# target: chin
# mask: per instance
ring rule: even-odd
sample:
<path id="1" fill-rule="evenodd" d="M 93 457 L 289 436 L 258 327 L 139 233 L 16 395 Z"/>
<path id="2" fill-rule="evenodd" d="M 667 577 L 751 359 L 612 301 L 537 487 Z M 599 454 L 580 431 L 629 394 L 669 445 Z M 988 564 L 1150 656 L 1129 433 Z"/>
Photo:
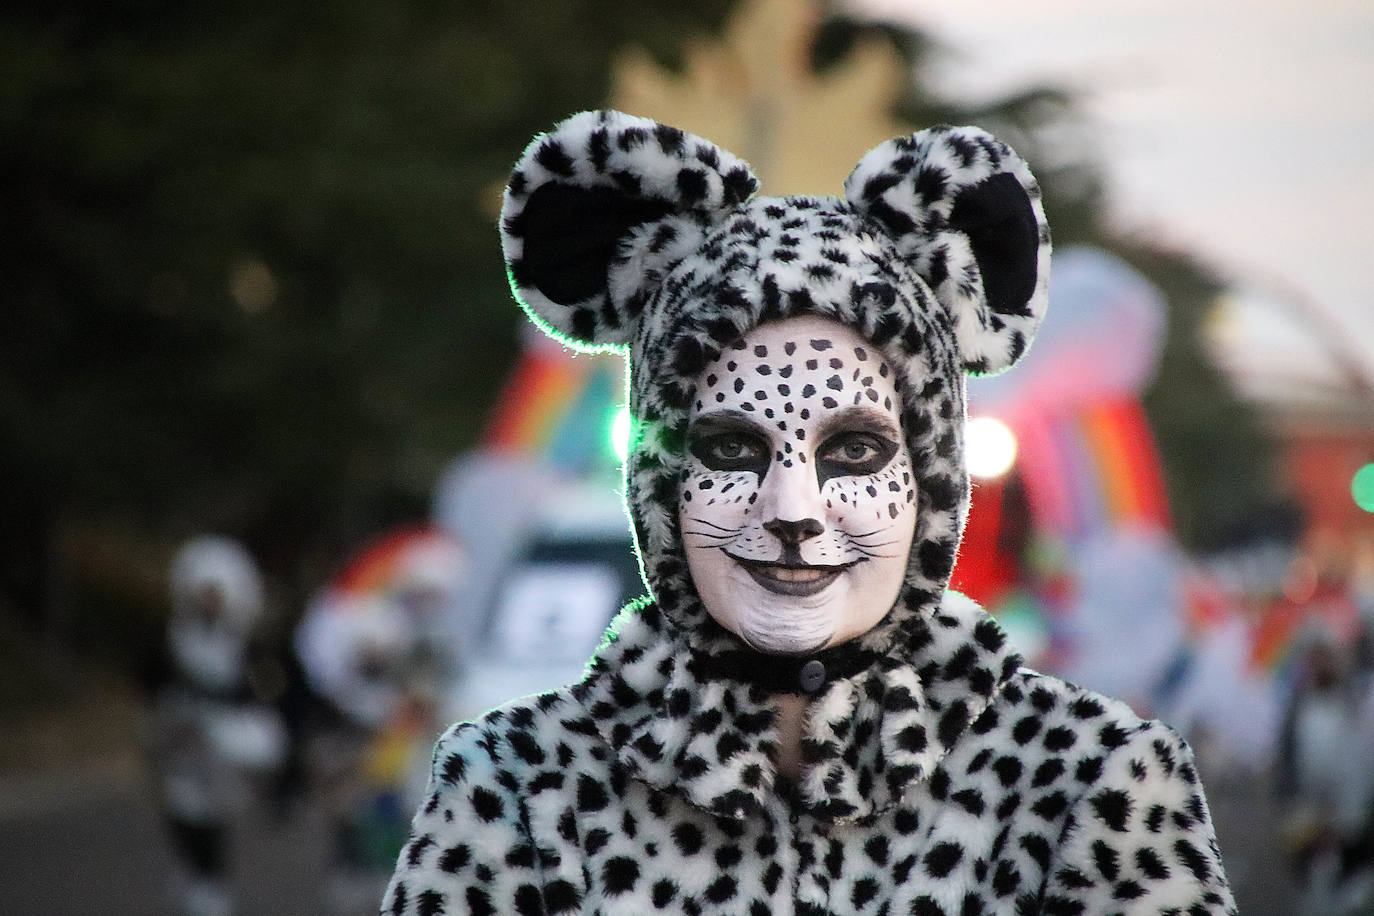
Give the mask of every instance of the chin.
<path id="1" fill-rule="evenodd" d="M 745 643 L 758 652 L 774 655 L 799 655 L 811 653 L 827 647 L 831 637 L 827 635 L 818 639 L 808 634 L 801 634 L 747 631 L 740 635 Z"/>
<path id="2" fill-rule="evenodd" d="M 755 596 L 748 611 L 740 616 L 737 632 L 748 645 L 760 652 L 782 655 L 797 655 L 816 651 L 828 645 L 836 633 L 835 606 L 827 601 L 800 602 L 795 599 L 783 599 L 766 593 Z"/>

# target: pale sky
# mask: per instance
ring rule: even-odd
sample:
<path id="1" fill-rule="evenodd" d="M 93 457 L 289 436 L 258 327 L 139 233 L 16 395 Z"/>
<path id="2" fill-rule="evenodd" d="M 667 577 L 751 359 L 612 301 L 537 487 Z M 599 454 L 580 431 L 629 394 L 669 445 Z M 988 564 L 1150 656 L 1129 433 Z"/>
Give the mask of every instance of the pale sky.
<path id="1" fill-rule="evenodd" d="M 1093 127 L 1090 136 L 1107 168 L 1112 218 L 1120 225 L 1153 234 L 1233 274 L 1283 289 L 1344 333 L 1342 342 L 1374 379 L 1374 157 L 1374 3 L 1369 0 L 1043 0 L 854 0 L 851 5 L 918 25 L 952 50 L 930 76 L 942 94 L 984 99 L 1029 83 L 1060 85 L 1075 91 Z"/>

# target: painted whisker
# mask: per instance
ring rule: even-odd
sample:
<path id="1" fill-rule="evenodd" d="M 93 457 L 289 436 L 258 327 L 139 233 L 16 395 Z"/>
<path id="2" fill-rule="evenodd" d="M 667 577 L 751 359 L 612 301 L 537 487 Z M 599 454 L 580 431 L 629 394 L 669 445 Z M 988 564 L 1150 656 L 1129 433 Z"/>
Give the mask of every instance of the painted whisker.
<path id="1" fill-rule="evenodd" d="M 689 517 L 684 520 L 694 523 L 707 525 L 708 526 L 719 530 L 733 533 L 737 533 L 739 529 L 732 529 L 718 525 L 700 518 L 694 517 Z"/>
<path id="2" fill-rule="evenodd" d="M 727 540 L 732 539 L 735 535 L 725 534 L 719 534 L 712 532 L 690 531 L 684 530 L 684 535 L 721 540 Z"/>

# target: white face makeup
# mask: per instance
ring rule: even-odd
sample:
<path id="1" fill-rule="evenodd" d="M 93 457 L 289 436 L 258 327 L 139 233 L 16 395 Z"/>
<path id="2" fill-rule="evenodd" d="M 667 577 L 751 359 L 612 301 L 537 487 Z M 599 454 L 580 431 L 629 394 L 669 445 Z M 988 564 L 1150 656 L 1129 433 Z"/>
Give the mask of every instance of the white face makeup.
<path id="1" fill-rule="evenodd" d="M 687 473 L 679 491 L 679 515 L 690 573 L 708 614 L 755 649 L 773 653 L 802 653 L 845 642 L 870 630 L 892 607 L 903 580 L 917 515 L 917 496 L 900 420 L 894 373 L 873 346 L 847 327 L 827 318 L 804 316 L 759 326 L 700 373 L 688 433 Z"/>

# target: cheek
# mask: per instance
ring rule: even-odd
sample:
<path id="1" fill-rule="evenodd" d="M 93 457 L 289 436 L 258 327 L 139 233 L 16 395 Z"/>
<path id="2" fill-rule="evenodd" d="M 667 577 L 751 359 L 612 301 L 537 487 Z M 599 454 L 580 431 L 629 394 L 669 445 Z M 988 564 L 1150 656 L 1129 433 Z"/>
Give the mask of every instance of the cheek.
<path id="1" fill-rule="evenodd" d="M 876 474 L 858 477 L 836 477 L 827 481 L 824 488 L 827 508 L 838 527 L 848 531 L 904 525 L 916 510 L 916 498 L 915 485 L 909 462 L 904 452 Z"/>
<path id="2" fill-rule="evenodd" d="M 758 476 L 752 472 L 742 471 L 725 472 L 709 470 L 696 461 L 687 470 L 679 489 L 680 514 L 684 519 L 695 518 L 708 519 L 720 524 L 730 521 L 737 525 L 744 525 L 753 514 L 753 508 L 758 499 Z"/>

